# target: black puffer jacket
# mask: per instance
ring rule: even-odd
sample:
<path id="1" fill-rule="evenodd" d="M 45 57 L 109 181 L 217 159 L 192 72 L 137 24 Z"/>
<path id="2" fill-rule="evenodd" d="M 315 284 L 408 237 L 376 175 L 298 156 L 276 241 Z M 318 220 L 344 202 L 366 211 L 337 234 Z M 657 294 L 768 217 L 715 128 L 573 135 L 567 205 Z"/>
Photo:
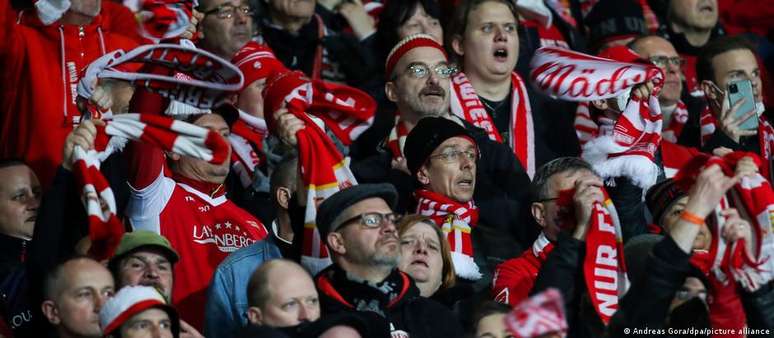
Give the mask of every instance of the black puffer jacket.
<path id="1" fill-rule="evenodd" d="M 432 337 L 445 338 L 462 337 L 462 329 L 453 314 L 444 306 L 430 299 L 421 297 L 418 289 L 410 277 L 396 269 L 382 282 L 377 285 L 378 289 L 364 282 L 352 281 L 347 277 L 347 273 L 335 264 L 320 272 L 315 279 L 320 297 L 322 316 L 338 313 L 347 312 L 355 313 L 371 318 L 374 325 L 383 325 L 385 330 L 392 332 L 405 331 L 411 338 L 428 338 Z M 372 320 L 379 317 L 384 320 Z"/>

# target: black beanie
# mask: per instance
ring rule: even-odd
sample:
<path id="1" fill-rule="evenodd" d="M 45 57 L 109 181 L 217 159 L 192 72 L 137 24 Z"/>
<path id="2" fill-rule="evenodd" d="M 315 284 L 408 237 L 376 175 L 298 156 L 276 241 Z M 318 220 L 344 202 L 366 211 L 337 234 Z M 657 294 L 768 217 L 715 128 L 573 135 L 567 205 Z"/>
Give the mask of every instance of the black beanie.
<path id="1" fill-rule="evenodd" d="M 663 227 L 662 220 L 661 221 L 663 215 L 672 205 L 675 202 L 681 197 L 687 195 L 687 192 L 679 188 L 673 179 L 667 179 L 651 187 L 647 192 L 645 198 L 646 204 L 653 217 L 653 223 Z"/>
<path id="2" fill-rule="evenodd" d="M 462 136 L 473 139 L 469 132 L 462 126 L 449 119 L 441 117 L 427 117 L 420 120 L 407 136 L 404 148 L 404 153 L 409 171 L 414 175 L 425 162 L 432 152 L 441 144 L 448 139 L 458 136 Z"/>

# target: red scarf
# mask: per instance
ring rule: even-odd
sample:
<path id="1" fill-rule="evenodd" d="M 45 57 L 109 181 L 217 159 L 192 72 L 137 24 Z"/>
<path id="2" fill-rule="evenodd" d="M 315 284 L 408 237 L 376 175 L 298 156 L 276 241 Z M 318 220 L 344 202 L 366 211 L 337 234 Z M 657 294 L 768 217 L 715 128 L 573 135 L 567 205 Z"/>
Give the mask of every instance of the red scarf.
<path id="1" fill-rule="evenodd" d="M 366 93 L 351 87 L 308 79 L 300 71 L 283 73 L 269 80 L 264 92 L 268 130 L 275 131 L 273 113 L 284 104 L 289 111 L 305 123 L 305 127 L 296 134 L 298 141 L 299 164 L 303 181 L 307 190 L 307 195 L 302 254 L 302 264 L 314 274 L 330 264 L 329 255 L 317 229 L 315 220 L 317 204 L 341 189 L 357 184 L 356 180 L 349 168 L 348 163 L 323 128 L 327 127 L 344 145 L 348 145 L 372 124 L 376 102 Z"/>
<path id="2" fill-rule="evenodd" d="M 564 308 L 564 303 L 560 292 L 553 288 L 535 295 L 515 306 L 513 310 L 505 316 L 505 324 L 508 330 L 517 338 L 537 338 L 552 334 L 559 334 L 563 337 L 568 329 Z"/>
<path id="3" fill-rule="evenodd" d="M 214 164 L 223 163 L 227 158 L 229 147 L 223 138 L 217 133 L 195 125 L 161 116 L 142 114 L 123 114 L 115 117 L 104 126 L 98 126 L 98 132 L 94 150 L 85 151 L 77 145 L 74 150 L 74 174 L 79 185 L 83 187 L 82 198 L 89 218 L 89 234 L 92 244 L 89 254 L 97 260 L 111 258 L 124 232 L 124 226 L 116 215 L 116 205 L 113 193 L 107 181 L 99 170 L 100 162 L 112 153 L 119 149 L 126 140 L 131 140 L 149 143 L 171 152 L 204 160 Z"/>
<path id="4" fill-rule="evenodd" d="M 472 201 L 461 203 L 439 194 L 421 188 L 414 193 L 418 204 L 416 213 L 425 216 L 429 216 L 441 229 L 446 236 L 450 247 L 452 259 L 457 276 L 469 280 L 478 280 L 482 276 L 477 265 L 474 260 L 471 233 L 478 221 L 478 210 Z"/>
<path id="5" fill-rule="evenodd" d="M 709 224 L 712 235 L 710 254 L 713 260 L 710 269 L 722 283 L 727 283 L 730 275 L 744 288 L 751 292 L 756 290 L 774 278 L 774 235 L 771 230 L 774 216 L 774 193 L 769 182 L 759 174 L 742 178 L 741 182 L 728 192 L 714 212 L 710 216 L 715 220 Z M 733 176 L 737 161 L 746 156 L 752 156 L 760 167 L 760 160 L 754 153 L 734 152 L 722 158 L 702 154 L 693 159 L 681 169 L 674 178 L 683 189 L 690 188 L 703 168 L 717 163 L 727 176 Z M 743 217 L 751 224 L 753 232 L 753 243 L 746 243 L 743 239 L 733 243 L 726 243 L 721 237 L 726 218 L 719 215 L 721 211 L 731 207 L 736 208 Z M 744 248 L 749 245 L 753 245 L 759 257 L 749 257 Z"/>
<path id="6" fill-rule="evenodd" d="M 583 102 L 619 97 L 632 89 L 635 85 L 649 81 L 655 81 L 656 87 L 649 98 L 645 100 L 632 97 L 616 121 L 602 118 L 597 120 L 600 125 L 598 136 L 584 143 L 582 157 L 594 166 L 595 170 L 605 179 L 622 176 L 630 178 L 634 184 L 646 189 L 655 183 L 659 170 L 654 161 L 656 151 L 661 139 L 661 130 L 662 118 L 657 96 L 663 81 L 663 72 L 653 65 L 616 61 L 552 47 L 546 47 L 538 49 L 531 63 L 532 70 L 530 76 L 536 87 L 551 96 L 566 100 Z"/>
<path id="7" fill-rule="evenodd" d="M 137 15 L 141 22 L 139 26 L 140 34 L 144 37 L 157 43 L 161 40 L 177 37 L 186 31 L 190 23 L 190 18 L 192 17 L 193 1 L 165 0 L 144 0 L 140 11 Z"/>
<path id="8" fill-rule="evenodd" d="M 622 231 L 616 209 L 607 193 L 603 190 L 605 197 L 604 203 L 595 202 L 590 216 L 586 239 L 586 252 L 583 265 L 584 277 L 592 304 L 603 322 L 607 324 L 612 316 L 618 308 L 618 302 L 628 288 L 629 284 L 624 260 Z M 576 223 L 573 202 L 574 189 L 569 189 L 560 192 L 557 204 L 564 209 L 563 229 L 574 229 Z"/>
<path id="9" fill-rule="evenodd" d="M 760 149 L 761 153 L 757 154 L 765 159 L 771 159 L 774 154 L 774 128 L 762 115 L 758 117 L 758 136 Z M 704 144 L 714 132 L 716 128 L 716 124 L 717 120 L 711 112 L 710 108 L 706 107 L 701 117 L 702 139 L 702 144 Z M 762 170 L 761 173 L 768 173 L 768 167 L 768 163 L 763 163 L 763 165 L 767 170 Z M 706 131 L 708 137 L 704 137 Z"/>
<path id="10" fill-rule="evenodd" d="M 534 137 L 534 129 L 531 109 L 527 92 L 522 78 L 514 71 L 511 76 L 512 82 L 511 105 L 510 130 L 508 144 L 527 172 L 530 177 L 534 176 L 535 170 Z M 489 138 L 500 143 L 504 142 L 492 119 L 481 102 L 475 90 L 464 73 L 460 72 L 452 78 L 452 92 L 451 109 L 453 113 L 487 132 Z"/>
<path id="11" fill-rule="evenodd" d="M 171 44 L 143 45 L 128 52 L 117 50 L 102 56 L 90 64 L 77 87 L 78 95 L 87 99 L 91 97 L 98 78 L 109 78 L 130 81 L 136 86 L 140 86 L 169 99 L 202 109 L 208 109 L 225 103 L 230 94 L 241 89 L 243 82 L 242 72 L 231 63 L 213 54 L 195 47 L 188 41 L 180 45 Z M 146 72 L 133 72 L 141 65 Z"/>

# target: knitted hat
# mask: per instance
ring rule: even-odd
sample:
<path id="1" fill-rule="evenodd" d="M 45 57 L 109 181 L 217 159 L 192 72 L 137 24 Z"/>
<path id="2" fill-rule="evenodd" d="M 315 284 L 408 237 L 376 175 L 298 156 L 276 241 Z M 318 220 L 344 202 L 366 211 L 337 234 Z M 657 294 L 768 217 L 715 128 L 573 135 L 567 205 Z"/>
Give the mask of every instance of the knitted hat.
<path id="1" fill-rule="evenodd" d="M 152 287 L 144 286 L 126 286 L 118 291 L 112 298 L 108 299 L 102 307 L 99 314 L 100 324 L 104 335 L 107 336 L 119 329 L 128 320 L 133 316 L 151 308 L 158 308 L 163 310 L 169 315 L 172 326 L 173 337 L 178 337 L 180 329 L 179 324 L 179 317 L 175 309 L 166 303 L 165 299 L 157 290 Z"/>
<path id="2" fill-rule="evenodd" d="M 585 19 L 585 23 L 589 29 L 589 41 L 592 46 L 598 46 L 605 42 L 633 36 L 643 35 L 647 33 L 647 28 L 642 9 L 640 5 L 634 0 L 602 0 L 596 3 Z"/>
<path id="3" fill-rule="evenodd" d="M 432 152 L 445 141 L 453 137 L 461 136 L 469 138 L 475 145 L 475 142 L 469 132 L 462 126 L 449 119 L 441 117 L 427 117 L 420 120 L 407 136 L 404 148 L 404 152 L 408 169 L 414 176 L 425 162 Z"/>
<path id="4" fill-rule="evenodd" d="M 242 90 L 257 80 L 266 79 L 270 77 L 274 74 L 286 70 L 285 66 L 279 61 L 268 46 L 254 41 L 250 41 L 235 54 L 231 61 L 235 65 L 241 70 L 244 76 L 244 83 Z"/>
<path id="5" fill-rule="evenodd" d="M 123 235 L 113 257 L 109 260 L 108 265 L 112 269 L 125 257 L 129 254 L 137 251 L 143 248 L 154 248 L 159 249 L 172 264 L 176 263 L 179 259 L 179 255 L 172 247 L 170 243 L 165 237 L 150 231 L 136 230 L 138 231 L 128 232 Z"/>
<path id="6" fill-rule="evenodd" d="M 647 191 L 645 198 L 647 206 L 653 217 L 653 222 L 663 227 L 662 220 L 663 214 L 679 199 L 683 196 L 687 195 L 687 192 L 678 186 L 673 179 L 668 179 L 656 184 Z"/>
<path id="7" fill-rule="evenodd" d="M 363 200 L 374 197 L 382 198 L 391 208 L 394 208 L 397 202 L 398 195 L 394 186 L 388 183 L 382 183 L 378 184 L 360 184 L 338 191 L 323 201 L 318 208 L 316 218 L 316 224 L 320 234 L 321 238 L 325 238 L 329 232 L 335 231 L 341 224 L 339 224 L 334 227 L 333 222 L 345 209 Z"/>
<path id="8" fill-rule="evenodd" d="M 406 53 L 415 48 L 424 47 L 428 47 L 435 48 L 442 52 L 445 58 L 448 58 L 444 48 L 429 35 L 419 33 L 421 34 L 413 34 L 404 38 L 396 44 L 390 52 L 387 57 L 385 68 L 386 70 L 386 77 L 389 78 L 398 62 Z"/>

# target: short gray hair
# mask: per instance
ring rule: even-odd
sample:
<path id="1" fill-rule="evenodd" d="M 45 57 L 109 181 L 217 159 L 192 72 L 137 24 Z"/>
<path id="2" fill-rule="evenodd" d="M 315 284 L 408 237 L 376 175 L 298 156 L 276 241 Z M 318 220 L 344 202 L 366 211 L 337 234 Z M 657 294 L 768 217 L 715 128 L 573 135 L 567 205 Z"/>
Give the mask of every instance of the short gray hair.
<path id="1" fill-rule="evenodd" d="M 548 198 L 549 189 L 548 185 L 550 178 L 557 174 L 567 172 L 574 172 L 582 170 L 587 170 L 595 174 L 594 168 L 589 163 L 578 157 L 560 157 L 544 164 L 537 170 L 530 187 L 530 193 L 531 201 L 534 202 Z"/>

